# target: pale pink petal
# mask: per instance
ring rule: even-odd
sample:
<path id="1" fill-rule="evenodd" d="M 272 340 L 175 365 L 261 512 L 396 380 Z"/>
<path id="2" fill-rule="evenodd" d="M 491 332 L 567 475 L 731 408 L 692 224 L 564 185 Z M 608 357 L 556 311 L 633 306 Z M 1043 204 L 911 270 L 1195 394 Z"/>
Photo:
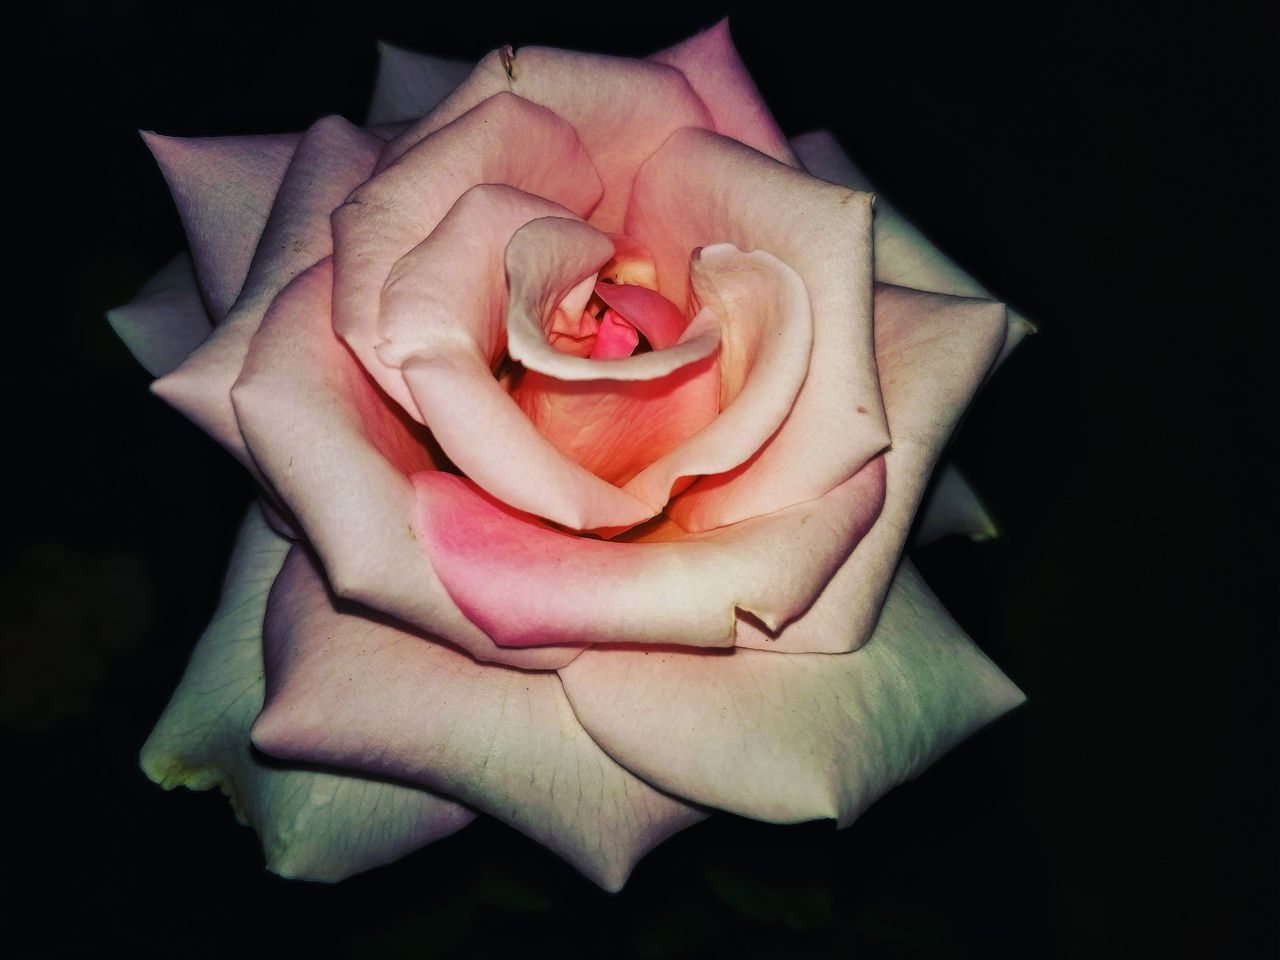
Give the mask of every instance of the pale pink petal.
<path id="1" fill-rule="evenodd" d="M 132 301 L 107 313 L 108 321 L 134 357 L 152 376 L 162 376 L 174 368 L 206 339 L 213 327 L 198 288 L 190 256 L 183 252 L 148 280 Z"/>
<path id="2" fill-rule="evenodd" d="M 656 260 L 661 293 L 682 303 L 689 276 L 689 256 L 697 248 L 724 241 L 744 250 L 765 250 L 796 270 L 809 293 L 813 320 L 813 342 L 809 372 L 786 422 L 748 466 L 727 480 L 710 478 L 694 485 L 682 498 L 703 527 L 726 524 L 821 496 L 849 477 L 889 443 L 871 343 L 871 197 L 834 186 L 790 168 L 732 140 L 704 130 L 683 130 L 674 135 L 645 165 L 637 178 L 624 232 L 650 248 Z"/>
<path id="3" fill-rule="evenodd" d="M 987 290 L 940 250 L 883 197 L 876 198 L 874 222 L 875 278 L 880 282 L 958 296 L 994 299 Z M 808 172 L 825 180 L 863 191 L 872 191 L 873 187 L 828 131 L 817 131 L 792 139 L 792 145 Z M 1024 317 L 1010 308 L 1009 313 L 1010 332 L 1000 359 L 1008 354 L 1026 334 L 1035 332 L 1036 328 Z"/>
<path id="4" fill-rule="evenodd" d="M 976 493 L 956 467 L 948 462 L 937 471 L 935 482 L 919 512 L 920 516 L 912 542 L 912 546 L 924 545 L 951 534 L 962 534 L 976 541 L 983 541 L 998 536 L 998 528 Z"/>
<path id="5" fill-rule="evenodd" d="M 651 60 L 674 66 L 682 72 L 711 114 L 716 132 L 742 142 L 792 167 L 800 166 L 787 140 L 778 127 L 734 46 L 727 18 L 710 28 L 676 45 L 651 56 Z"/>
<path id="6" fill-rule="evenodd" d="M 707 651 L 632 651 L 595 647 L 560 672 L 578 720 L 612 757 L 661 789 L 751 818 L 782 823 L 832 817 L 843 828 L 893 786 L 915 777 L 950 747 L 1025 700 L 1022 694 L 955 624 L 909 563 L 902 563 L 872 638 L 862 650 L 847 654 L 781 654 L 739 649 L 727 654 Z"/>
<path id="7" fill-rule="evenodd" d="M 382 611 L 459 645 L 476 657 L 543 668 L 568 662 L 578 651 L 564 648 L 515 657 L 499 648 L 461 614 L 442 587 L 413 531 L 414 494 L 407 475 L 433 467 L 424 432 L 378 390 L 331 329 L 332 268 L 327 259 L 297 277 L 275 300 L 254 340 L 232 397 L 244 438 L 261 470 L 292 511 L 323 560 L 331 583 L 339 595 Z"/>
<path id="8" fill-rule="evenodd" d="M 1006 327 L 1004 306 L 989 301 L 958 298 L 878 284 L 875 293 L 876 340 L 881 382 L 894 445 L 885 455 L 887 494 L 880 517 L 833 577 L 805 615 L 779 633 L 745 620 L 740 626 L 737 645 L 783 652 L 841 653 L 854 650 L 869 636 L 900 555 L 916 509 L 945 441 L 1000 350 Z"/>
<path id="9" fill-rule="evenodd" d="M 814 330 L 807 291 L 796 272 L 772 255 L 759 250 L 746 254 L 726 243 L 700 249 L 693 258 L 692 287 L 695 299 L 717 318 L 722 334 L 718 359 L 720 415 L 649 465 L 625 485 L 627 490 L 646 502 L 664 502 L 682 478 L 723 474 L 751 461 L 789 416 L 809 369 Z M 668 507 L 669 516 L 687 530 L 709 529 L 719 524 L 712 498 L 685 495 Z"/>
<path id="10" fill-rule="evenodd" d="M 703 813 L 651 788 L 612 761 L 578 725 L 556 675 L 481 665 L 447 647 L 334 604 L 316 567 L 301 548 L 293 550 L 272 595 L 266 625 L 267 705 L 253 729 L 254 744 L 275 757 L 358 770 L 425 786 L 455 797 L 506 822 L 553 850 L 605 889 L 620 890 L 638 859 L 669 835 L 703 818 Z"/>
<path id="11" fill-rule="evenodd" d="M 369 177 L 382 144 L 380 140 L 334 115 L 318 121 L 302 137 L 286 171 L 243 286 L 234 306 L 208 339 L 177 368 L 151 386 L 153 391 L 216 439 L 256 475 L 257 469 L 245 446 L 231 402 L 231 389 L 240 375 L 251 340 L 272 300 L 295 276 L 332 252 L 329 215 L 357 185 Z"/>
<path id="12" fill-rule="evenodd" d="M 469 75 L 473 65 L 468 62 L 446 59 L 402 49 L 384 42 L 378 42 L 379 64 L 373 95 L 367 118 L 367 124 L 379 125 L 402 120 L 417 120 L 428 113 Z"/>
<path id="13" fill-rule="evenodd" d="M 712 127 L 711 117 L 680 71 L 666 65 L 639 60 L 539 47 L 524 47 L 513 53 L 509 47 L 491 52 L 479 62 L 470 76 L 429 115 L 389 146 L 383 165 L 398 158 L 420 140 L 449 124 L 486 99 L 500 92 L 510 92 L 549 109 L 574 127 L 604 185 L 603 196 L 591 216 L 591 223 L 606 231 L 619 230 L 636 171 L 674 132 L 686 126 Z"/>
<path id="14" fill-rule="evenodd" d="M 413 477 L 418 496 L 415 529 L 447 590 L 468 617 L 502 645 L 525 646 L 571 642 L 675 644 L 726 646 L 734 644 L 737 611 L 743 609 L 777 630 L 806 609 L 878 515 L 884 496 L 884 462 L 879 457 L 822 498 L 723 528 L 667 542 L 623 543 L 579 537 L 556 530 L 485 496 L 465 480 L 433 470 Z"/>
<path id="15" fill-rule="evenodd" d="M 242 526 L 216 613 L 195 649 L 178 688 L 141 751 L 141 765 L 148 776 L 168 790 L 181 785 L 197 791 L 219 787 L 230 800 L 238 820 L 252 825 L 261 839 L 269 870 L 287 877 L 333 881 L 391 861 L 465 826 L 476 816 L 471 810 L 425 790 L 349 773 L 330 772 L 278 762 L 264 762 L 251 746 L 250 729 L 262 706 L 265 692 L 262 631 L 269 591 L 284 562 L 290 543 L 273 533 L 255 507 Z"/>
<path id="16" fill-rule="evenodd" d="M 161 168 L 179 212 L 191 250 L 202 293 L 216 322 L 225 315 L 238 295 L 286 169 L 299 140 L 298 134 L 181 139 L 144 132 L 142 136 Z"/>
<path id="17" fill-rule="evenodd" d="M 480 103 L 446 127 L 418 143 L 352 193 L 332 215 L 334 242 L 334 327 L 370 371 L 376 369 L 380 294 L 395 263 L 426 239 L 462 195 L 473 186 L 488 183 L 507 184 L 585 215 L 594 207 L 600 195 L 600 183 L 572 127 L 547 110 L 508 93 L 500 93 Z M 404 383 L 383 380 L 382 385 L 407 411 L 415 408 Z"/>

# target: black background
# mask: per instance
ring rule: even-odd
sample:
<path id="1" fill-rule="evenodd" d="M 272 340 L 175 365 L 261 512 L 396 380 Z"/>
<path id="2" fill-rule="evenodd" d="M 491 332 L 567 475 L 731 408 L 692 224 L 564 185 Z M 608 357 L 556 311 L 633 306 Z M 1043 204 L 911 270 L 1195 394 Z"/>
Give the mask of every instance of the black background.
<path id="1" fill-rule="evenodd" d="M 1042 326 L 977 399 L 952 449 L 1005 531 L 997 543 L 945 542 L 917 552 L 918 565 L 964 626 L 1030 697 L 1027 707 L 989 728 L 838 834 L 828 823 L 778 828 L 721 816 L 672 839 L 642 862 L 622 895 L 608 897 L 523 836 L 488 820 L 396 864 L 332 887 L 283 881 L 264 872 L 256 839 L 214 794 L 164 793 L 141 775 L 135 759 L 213 606 L 236 523 L 253 491 L 227 455 L 160 402 L 102 317 L 184 244 L 176 214 L 136 128 L 187 136 L 295 130 L 332 111 L 360 120 L 373 84 L 376 40 L 471 59 L 506 41 L 642 55 L 707 26 L 733 5 L 405 5 L 157 7 L 53 1 L 7 47 L 33 56 L 11 94 L 9 214 L 4 381 L 8 458 L 0 714 L 9 801 L 3 892 L 24 955 L 179 952 L 199 957 L 263 951 L 348 956 L 482 955 L 548 946 L 581 956 L 799 955 L 877 957 L 1273 956 L 1276 932 L 1274 421 L 1270 413 L 1274 265 L 1274 77 L 1275 23 L 1262 13 L 1209 4 L 1193 16 L 1073 4 L 949 12 L 890 2 L 820 15 L 793 3 L 733 12 L 738 47 L 785 131 L 830 127 L 886 194 L 944 248 Z"/>

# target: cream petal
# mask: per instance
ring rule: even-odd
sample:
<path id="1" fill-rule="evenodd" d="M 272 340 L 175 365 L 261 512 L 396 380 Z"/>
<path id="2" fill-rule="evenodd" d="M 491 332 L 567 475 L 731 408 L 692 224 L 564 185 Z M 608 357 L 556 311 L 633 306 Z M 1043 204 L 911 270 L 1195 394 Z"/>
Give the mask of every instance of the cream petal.
<path id="1" fill-rule="evenodd" d="M 490 53 L 478 63 L 471 75 L 435 110 L 389 146 L 384 165 L 398 158 L 423 138 L 433 134 L 494 94 L 508 91 L 551 110 L 575 128 L 603 184 L 603 194 L 589 221 L 606 232 L 619 230 L 636 171 L 675 131 L 687 126 L 712 127 L 711 116 L 680 71 L 667 65 L 639 60 L 539 47 L 524 47 L 514 52 L 508 47 Z"/>
<path id="2" fill-rule="evenodd" d="M 681 303 L 689 277 L 689 255 L 693 249 L 724 241 L 744 250 L 765 250 L 796 270 L 809 293 L 813 320 L 813 342 L 809 372 L 786 422 L 745 469 L 730 477 L 702 479 L 672 505 L 677 522 L 690 529 L 708 529 L 819 497 L 848 478 L 889 443 L 873 353 L 871 310 L 871 197 L 834 186 L 787 167 L 743 145 L 706 130 L 685 129 L 675 134 L 644 166 L 637 178 L 624 232 L 650 248 L 656 260 L 661 293 Z"/>
<path id="3" fill-rule="evenodd" d="M 300 139 L 298 134 L 180 139 L 144 132 L 142 136 L 161 168 L 179 212 L 191 250 L 200 287 L 214 319 L 219 320 L 227 313 L 240 291 L 287 166 Z"/>
<path id="4" fill-rule="evenodd" d="M 384 42 L 378 42 L 379 66 L 366 122 L 371 125 L 380 125 L 405 120 L 417 120 L 428 113 L 469 75 L 473 64 L 409 51 Z"/>
<path id="5" fill-rule="evenodd" d="M 258 472 L 246 449 L 231 402 L 231 389 L 242 370 L 249 345 L 274 297 L 297 275 L 333 252 L 329 215 L 371 173 L 383 141 L 334 115 L 318 121 L 303 135 L 285 173 L 242 289 L 233 307 L 211 336 L 176 369 L 153 384 L 151 389 L 221 443 L 252 472 Z"/>
<path id="6" fill-rule="evenodd" d="M 732 652 L 591 649 L 560 673 L 577 718 L 609 755 L 653 784 L 694 801 L 756 819 L 783 823 L 831 817 L 843 828 L 893 786 L 915 777 L 947 750 L 985 724 L 1023 702 L 1023 695 L 956 625 L 907 561 L 896 575 L 874 634 L 863 650 L 846 654 L 781 654 L 739 649 Z"/>
<path id="7" fill-rule="evenodd" d="M 477 657 L 541 669 L 568 662 L 578 650 L 503 651 L 463 616 L 442 587 L 412 529 L 414 497 L 409 474 L 433 468 L 426 434 L 375 387 L 333 332 L 331 322 L 332 262 L 325 260 L 301 274 L 274 301 L 253 341 L 232 399 L 245 441 L 265 476 L 291 510 L 323 560 L 330 581 L 339 595 L 382 611 L 456 644 Z"/>
<path id="8" fill-rule="evenodd" d="M 273 756 L 358 770 L 420 784 L 450 795 L 500 819 L 553 850 L 608 891 L 621 889 L 636 862 L 665 837 L 703 818 L 701 812 L 650 787 L 610 760 L 579 727 L 555 673 L 521 671 L 479 664 L 445 646 L 335 605 L 318 570 L 303 550 L 294 549 L 272 594 L 266 628 L 268 703 L 253 729 L 254 744 Z"/>
<path id="9" fill-rule="evenodd" d="M 107 313 L 108 321 L 134 357 L 152 376 L 163 376 L 180 364 L 209 334 L 213 327 L 198 288 L 190 256 L 183 252 L 149 279 L 132 301 Z"/>
<path id="10" fill-rule="evenodd" d="M 712 27 L 678 44 L 652 55 L 649 59 L 675 67 L 682 72 L 711 115 L 715 131 L 744 143 L 781 162 L 797 168 L 799 163 L 789 143 L 778 127 L 741 59 L 731 38 L 728 17 Z"/>
<path id="11" fill-rule="evenodd" d="M 423 789 L 358 775 L 325 772 L 291 764 L 263 763 L 252 748 L 249 733 L 265 697 L 262 632 L 269 591 L 288 553 L 290 543 L 272 532 L 255 506 L 242 526 L 217 611 L 196 647 L 181 682 L 142 750 L 141 763 L 149 778 L 169 789 L 182 785 L 199 791 L 219 786 L 229 798 L 239 821 L 251 824 L 261 838 L 269 869 L 284 876 L 331 881 L 389 862 L 467 825 L 476 816 L 469 809 Z"/>
<path id="12" fill-rule="evenodd" d="M 841 653 L 854 650 L 869 637 L 922 495 L 942 449 L 968 403 L 999 352 L 1006 330 L 1005 307 L 989 301 L 958 298 L 878 284 L 875 291 L 876 349 L 893 446 L 884 456 L 887 475 L 885 505 L 874 525 L 840 567 L 807 613 L 778 634 L 749 621 L 740 625 L 737 645 L 783 652 Z"/>

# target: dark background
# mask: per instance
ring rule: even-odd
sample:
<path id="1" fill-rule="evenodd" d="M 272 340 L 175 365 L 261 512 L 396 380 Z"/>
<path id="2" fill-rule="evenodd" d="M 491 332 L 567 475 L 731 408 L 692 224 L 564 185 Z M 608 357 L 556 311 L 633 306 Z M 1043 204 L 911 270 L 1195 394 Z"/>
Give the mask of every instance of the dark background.
<path id="1" fill-rule="evenodd" d="M 917 552 L 917 564 L 963 625 L 1029 696 L 1028 706 L 984 731 L 839 834 L 827 823 L 781 828 L 721 816 L 674 838 L 641 863 L 624 893 L 610 898 L 523 836 L 488 820 L 394 865 L 331 887 L 283 881 L 264 872 L 257 843 L 216 794 L 165 793 L 142 777 L 135 760 L 213 606 L 235 526 L 253 490 L 227 455 L 146 391 L 148 381 L 101 317 L 185 244 L 165 186 L 134 130 L 198 136 L 300 129 L 329 111 L 361 119 L 375 74 L 375 40 L 471 59 L 500 44 L 532 42 L 641 55 L 707 26 L 733 4 L 457 7 L 366 2 L 337 13 L 311 6 L 159 7 L 50 1 L 7 45 L 34 56 L 10 94 L 9 242 L 4 378 L 8 461 L 0 697 L 8 819 L 1 892 L 23 955 L 180 952 L 201 957 L 264 951 L 379 957 L 490 954 L 550 945 L 569 955 L 640 957 L 766 954 L 874 957 L 1272 957 L 1276 941 L 1275 483 L 1269 357 L 1274 356 L 1274 185 L 1275 23 L 1261 12 L 1210 4 L 1192 16 L 1074 5 L 950 13 L 898 3 L 865 4 L 841 20 L 787 3 L 732 18 L 742 55 L 786 131 L 831 127 L 886 195 L 974 273 L 1042 326 L 976 401 L 952 451 L 1004 527 L 998 543 L 946 542 Z"/>

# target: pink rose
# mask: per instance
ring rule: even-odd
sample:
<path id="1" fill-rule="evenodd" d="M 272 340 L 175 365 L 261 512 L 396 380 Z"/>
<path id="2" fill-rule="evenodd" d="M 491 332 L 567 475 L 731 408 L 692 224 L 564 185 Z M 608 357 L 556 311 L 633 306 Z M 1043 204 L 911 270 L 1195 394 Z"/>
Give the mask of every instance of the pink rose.
<path id="1" fill-rule="evenodd" d="M 184 140 L 147 136 L 177 203 L 192 248 L 110 318 L 166 399 L 221 442 L 261 483 L 265 502 L 245 519 L 219 608 L 141 758 L 146 772 L 163 786 L 221 787 L 262 837 L 270 868 L 285 875 L 333 880 L 393 859 L 490 813 L 547 845 L 605 888 L 618 890 L 641 855 L 715 809 L 780 823 L 832 817 L 841 826 L 969 733 L 1022 701 L 1022 695 L 962 633 L 900 553 L 923 491 L 949 433 L 982 379 L 1028 328 L 881 203 L 827 135 L 783 138 L 720 25 L 644 61 L 538 48 L 496 50 L 473 68 L 386 48 L 368 128 L 326 117 L 304 134 Z M 964 481 L 947 473 L 921 530 L 984 532 L 986 521 Z M 251 744 L 284 764 L 259 762 Z"/>

